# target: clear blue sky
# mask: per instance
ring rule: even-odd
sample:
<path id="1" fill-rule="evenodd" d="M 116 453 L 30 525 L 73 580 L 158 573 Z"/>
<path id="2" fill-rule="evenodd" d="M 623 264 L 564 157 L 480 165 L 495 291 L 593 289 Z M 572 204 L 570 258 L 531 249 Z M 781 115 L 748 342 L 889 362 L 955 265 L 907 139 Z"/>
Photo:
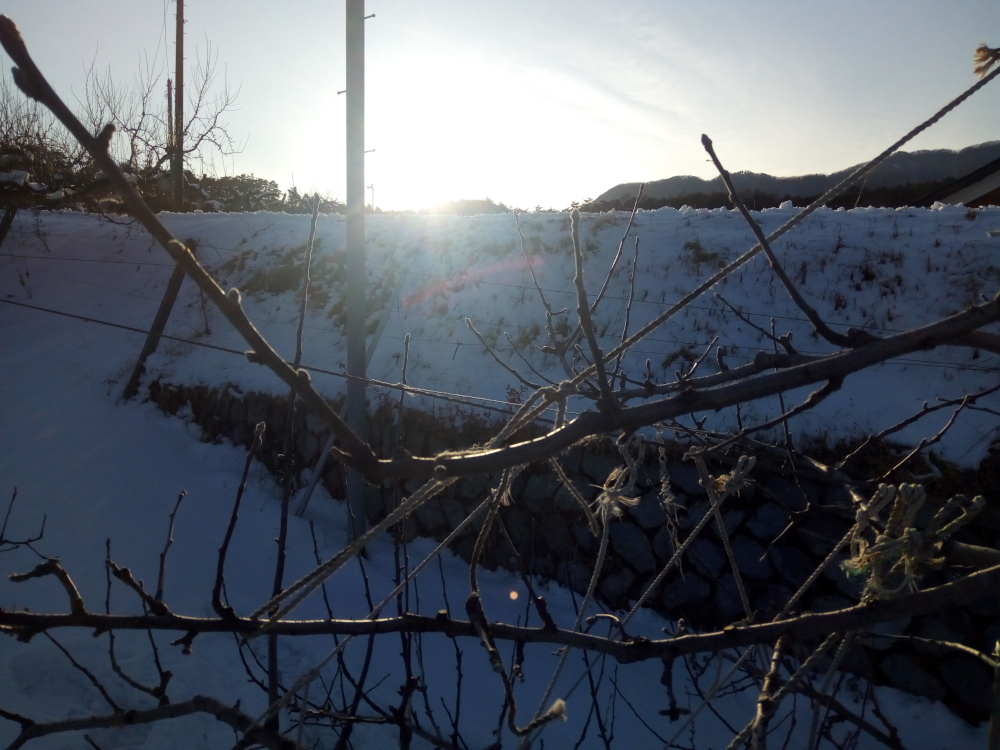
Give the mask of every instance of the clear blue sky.
<path id="1" fill-rule="evenodd" d="M 789 175 L 833 171 L 868 159 L 972 83 L 972 53 L 981 41 L 1000 47 L 997 4 L 983 0 L 875 0 L 732 2 L 653 0 L 367 0 L 367 48 L 367 141 L 366 184 L 374 182 L 376 203 L 384 208 L 417 208 L 441 199 L 490 197 L 519 207 L 564 207 L 626 181 L 652 180 L 682 174 L 713 177 L 698 140 L 708 132 L 727 168 Z M 344 96 L 344 0 L 187 0 L 185 9 L 190 71 L 195 44 L 210 38 L 231 83 L 242 88 L 229 128 L 247 144 L 228 169 L 276 180 L 279 184 L 344 196 Z M 18 24 L 39 66 L 59 92 L 82 91 L 85 66 L 94 60 L 123 80 L 131 78 L 143 54 L 172 63 L 174 0 L 6 0 L 2 11 Z M 958 148 L 1000 137 L 1000 84 L 994 83 L 908 148 Z"/>

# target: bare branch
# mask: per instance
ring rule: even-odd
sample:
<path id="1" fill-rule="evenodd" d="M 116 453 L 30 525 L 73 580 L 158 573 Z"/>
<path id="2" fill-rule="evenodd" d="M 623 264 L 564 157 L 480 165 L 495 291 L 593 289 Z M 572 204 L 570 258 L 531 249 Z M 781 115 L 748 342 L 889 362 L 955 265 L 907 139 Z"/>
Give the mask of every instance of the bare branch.
<path id="1" fill-rule="evenodd" d="M 246 460 L 234 503 L 229 524 L 222 544 L 219 549 L 219 556 L 215 582 L 212 595 L 212 602 L 213 610 L 223 618 L 231 617 L 235 614 L 233 608 L 222 604 L 221 594 L 224 583 L 224 571 L 227 552 L 238 518 L 239 509 L 254 456 L 260 447 L 266 423 L 261 422 L 256 425 L 253 438 L 247 452 Z"/>
<path id="2" fill-rule="evenodd" d="M 1000 299 L 994 299 L 983 305 L 974 307 L 929 325 L 879 340 L 870 344 L 815 359 L 779 372 L 764 374 L 727 385 L 709 389 L 688 389 L 676 396 L 631 407 L 623 407 L 613 416 L 587 411 L 561 429 L 556 429 L 542 437 L 504 447 L 429 458 L 398 456 L 378 462 L 385 476 L 432 476 L 435 466 L 443 466 L 448 477 L 479 473 L 491 473 L 507 466 L 530 463 L 566 449 L 588 436 L 618 430 L 633 431 L 643 426 L 694 412 L 718 410 L 818 382 L 836 380 L 896 357 L 947 343 L 956 337 L 1000 319 Z"/>
<path id="3" fill-rule="evenodd" d="M 133 688 L 157 698 L 161 706 L 170 702 L 165 693 L 167 686 L 172 677 L 172 672 L 163 670 L 159 660 L 155 643 L 151 631 L 147 631 L 153 649 L 154 661 L 160 676 L 160 684 L 153 688 L 144 685 L 131 677 L 122 669 L 117 660 L 115 652 L 115 637 L 114 630 L 108 631 L 109 639 L 109 660 L 113 671 L 123 680 Z M 110 614 L 111 579 L 110 569 L 105 565 L 106 585 L 105 614 Z M 106 541 L 106 559 L 110 559 L 110 551 L 111 541 L 109 537 Z M 144 607 L 144 613 L 149 612 Z"/>
<path id="4" fill-rule="evenodd" d="M 750 214 L 734 187 L 730 175 L 722 166 L 714 150 L 711 139 L 706 135 L 702 135 L 702 143 L 719 172 L 732 200 L 753 232 L 765 254 L 773 270 L 792 299 L 812 323 L 817 333 L 829 342 L 839 346 L 849 346 L 870 340 L 871 335 L 857 331 L 855 336 L 844 336 L 831 330 L 801 295 L 787 275 L 771 249 L 770 245 L 759 225 Z"/>
<path id="5" fill-rule="evenodd" d="M 595 312 L 607 289 L 615 269 L 622 255 L 624 244 L 632 227 L 639 205 L 645 185 L 644 183 L 639 186 L 633 208 L 630 214 L 629 220 L 624 231 L 616 253 L 604 282 L 590 309 L 591 313 Z M 638 249 L 638 243 L 635 248 Z"/>
<path id="6" fill-rule="evenodd" d="M 738 309 L 730 303 L 721 295 L 717 293 L 712 296 L 722 302 L 742 321 L 757 331 L 768 339 L 782 346 L 788 354 L 797 354 L 791 343 L 791 332 L 780 337 L 776 337 L 770 332 L 754 323 Z"/>
<path id="7" fill-rule="evenodd" d="M 598 407 L 602 413 L 612 414 L 616 405 L 610 387 L 604 364 L 603 356 L 597 341 L 587 297 L 584 281 L 583 256 L 579 236 L 579 224 L 580 218 L 579 211 L 575 209 L 571 215 L 571 233 L 575 262 L 575 271 L 574 280 L 577 296 L 579 323 L 589 344 L 594 361 L 595 376 L 602 396 L 598 401 Z"/>
<path id="8" fill-rule="evenodd" d="M 751 745 L 752 750 L 765 750 L 768 725 L 777 708 L 773 697 L 778 688 L 780 666 L 783 654 L 790 646 L 790 639 L 784 635 L 778 638 L 773 651 L 770 668 L 764 680 L 762 689 L 757 700 L 757 715 L 753 722 L 751 732 L 752 732 Z"/>
<path id="9" fill-rule="evenodd" d="M 874 435 L 869 435 L 864 442 L 848 454 L 837 463 L 835 468 L 841 470 L 851 460 L 861 453 L 870 445 L 878 443 L 890 435 L 899 431 L 918 421 L 924 417 L 937 411 L 947 408 L 960 405 L 965 401 L 970 408 L 977 400 L 1000 390 L 1000 384 L 974 394 L 970 394 L 957 399 L 949 400 L 943 400 L 930 408 L 925 401 L 920 410 L 911 416 L 885 429 Z"/>
<path id="10" fill-rule="evenodd" d="M 952 414 L 944 426 L 934 436 L 922 438 L 916 446 L 902 459 L 894 466 L 878 478 L 873 481 L 877 482 L 883 482 L 912 458 L 929 446 L 935 444 L 941 440 L 948 431 L 953 426 L 959 415 L 967 406 L 969 402 L 969 397 L 965 396 L 962 400 L 959 406 Z"/>
<path id="11" fill-rule="evenodd" d="M 545 381 L 550 385 L 555 385 L 555 382 L 539 372 L 519 351 L 508 333 L 504 330 L 504 335 L 510 345 L 512 350 L 531 371 L 535 375 Z"/>
<path id="12" fill-rule="evenodd" d="M 80 664 L 65 647 L 60 644 L 49 632 L 43 632 L 43 635 L 59 649 L 66 657 L 70 662 L 72 666 L 86 676 L 88 680 L 98 691 L 116 714 L 122 713 L 123 709 L 112 699 L 105 688 L 89 669 Z"/>
<path id="13" fill-rule="evenodd" d="M 475 327 L 470 317 L 466 317 L 465 322 L 467 326 L 481 343 L 486 351 L 490 354 L 494 361 L 515 377 L 520 382 L 526 386 L 536 390 L 541 387 L 524 378 L 515 369 L 504 363 L 488 344 L 483 337 Z"/>
<path id="14" fill-rule="evenodd" d="M 137 593 L 145 605 L 152 612 L 157 615 L 168 615 L 170 611 L 167 605 L 151 596 L 145 590 L 141 583 L 134 578 L 130 570 L 119 566 L 109 558 L 104 561 L 113 576 Z"/>
<path id="15" fill-rule="evenodd" d="M 637 272 L 637 266 L 639 254 L 639 236 L 635 237 L 635 249 L 629 281 L 629 293 L 625 310 L 625 318 L 622 333 L 620 339 L 622 343 L 627 339 L 628 331 L 635 288 L 635 280 Z M 613 370 L 613 374 L 619 371 L 624 352 L 618 356 Z"/>
<path id="16" fill-rule="evenodd" d="M 81 614 L 85 612 L 84 602 L 77 588 L 70 577 L 61 564 L 58 558 L 49 558 L 46 562 L 41 563 L 28 573 L 22 574 L 11 574 L 8 579 L 17 583 L 31 579 L 50 575 L 55 576 L 66 591 L 69 598 L 71 612 L 75 614 Z"/>
<path id="17" fill-rule="evenodd" d="M 938 586 L 884 600 L 825 613 L 805 613 L 782 621 L 729 628 L 722 631 L 658 640 L 618 642 L 577 632 L 491 623 L 492 637 L 504 640 L 567 645 L 609 655 L 624 663 L 773 642 L 783 633 L 798 638 L 839 631 L 861 630 L 881 622 L 934 612 L 951 603 L 962 604 L 1000 592 L 1000 569 L 998 565 Z M 261 630 L 262 622 L 249 618 L 226 619 L 188 617 L 174 614 L 141 616 L 86 613 L 76 615 L 2 611 L 0 615 L 0 627 L 8 631 L 36 633 L 56 628 L 76 627 L 94 630 L 165 630 L 189 633 L 232 632 L 252 634 Z M 443 633 L 450 637 L 479 637 L 471 623 L 440 616 L 430 617 L 405 613 L 402 617 L 362 620 L 283 620 L 269 624 L 269 630 L 286 636 L 327 635 L 363 635 L 406 631 L 416 633 Z"/>
<path id="18" fill-rule="evenodd" d="M 31 740 L 50 735 L 101 728 L 114 728 L 149 723 L 201 713 L 206 713 L 239 731 L 249 730 L 253 723 L 252 717 L 211 697 L 196 696 L 190 700 L 144 710 L 134 710 L 102 716 L 95 716 L 44 723 L 33 723 L 23 727 L 17 738 L 8 746 L 8 750 L 16 750 Z M 274 750 L 299 750 L 294 742 L 275 732 L 257 728 L 246 739 Z"/>
<path id="19" fill-rule="evenodd" d="M 18 66 L 13 73 L 15 82 L 25 93 L 48 107 L 90 154 L 122 197 L 129 210 L 213 302 L 252 347 L 249 360 L 266 365 L 297 393 L 307 406 L 323 419 L 345 447 L 348 455 L 360 470 L 372 471 L 375 457 L 367 445 L 352 432 L 339 416 L 311 386 L 307 374 L 288 365 L 261 335 L 242 310 L 238 291 L 224 292 L 184 245 L 175 239 L 144 203 L 108 153 L 106 142 L 91 135 L 60 99 L 34 64 L 15 25 L 6 16 L 0 16 L 0 42 Z"/>
<path id="20" fill-rule="evenodd" d="M 181 490 L 173 510 L 169 515 L 169 521 L 167 539 L 159 558 L 159 564 L 157 588 L 154 598 L 158 602 L 162 602 L 166 560 L 168 552 L 173 542 L 173 532 L 175 519 L 181 503 L 187 493 L 186 490 Z"/>

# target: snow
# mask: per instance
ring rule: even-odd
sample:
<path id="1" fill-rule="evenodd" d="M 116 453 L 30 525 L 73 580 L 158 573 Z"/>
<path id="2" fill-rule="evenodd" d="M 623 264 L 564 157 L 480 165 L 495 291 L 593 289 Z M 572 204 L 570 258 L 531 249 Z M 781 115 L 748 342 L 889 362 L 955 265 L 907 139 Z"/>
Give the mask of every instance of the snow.
<path id="1" fill-rule="evenodd" d="M 534 346 L 547 343 L 542 313 L 510 214 L 465 216 L 380 215 L 368 216 L 368 290 L 378 303 L 369 320 L 369 332 L 376 328 L 384 305 L 389 317 L 368 369 L 371 378 L 396 383 L 401 377 L 404 334 L 410 333 L 408 382 L 414 386 L 468 397 L 471 403 L 500 407 L 521 384 L 493 361 L 464 323 L 467 316 L 506 362 L 531 381 L 540 382 L 510 349 L 506 332 L 541 375 L 558 380 L 563 370 Z M 808 300 L 835 331 L 856 327 L 887 336 L 954 313 L 998 291 L 997 241 L 985 233 L 1000 224 L 1000 209 L 986 209 L 970 221 L 963 206 L 931 209 L 819 211 L 776 243 L 775 251 Z M 30 271 L 32 303 L 144 328 L 151 320 L 173 265 L 140 228 L 104 225 L 88 215 L 42 214 L 38 221 L 18 220 L 2 252 L 33 256 L 2 261 Z M 167 215 L 166 223 L 178 237 L 197 241 L 199 257 L 225 287 L 241 288 L 245 311 L 276 349 L 290 359 L 294 349 L 300 264 L 287 261 L 288 253 L 305 245 L 308 217 L 258 213 Z M 934 351 L 914 353 L 847 379 L 840 391 L 792 422 L 793 432 L 837 441 L 876 432 L 918 412 L 925 401 L 960 398 L 990 385 L 999 357 L 965 348 L 942 347 Z M 632 333 L 753 243 L 750 231 L 736 211 L 684 209 L 640 212 L 633 231 L 641 242 L 630 329 Z M 675 370 L 701 354 L 716 336 L 731 366 L 745 363 L 772 344 L 708 293 L 633 348 L 623 364 L 630 376 L 641 381 L 649 358 L 657 383 L 673 379 Z M 336 375 L 313 374 L 317 388 L 330 397 L 342 391 L 346 352 L 342 325 L 344 219 L 337 215 L 320 217 L 303 362 Z M 778 334 L 793 333 L 793 345 L 803 354 L 830 352 L 774 278 L 762 254 L 713 289 L 765 330 L 773 316 Z M 285 393 L 285 386 L 265 368 L 247 367 L 242 357 L 169 341 L 150 360 L 151 378 Z M 522 215 L 522 229 L 535 272 L 559 320 L 574 324 L 573 266 L 566 214 Z M 246 347 L 216 311 L 205 308 L 195 286 L 187 282 L 166 333 L 241 351 Z M 583 215 L 581 226 L 591 300 L 600 288 L 627 221 L 627 214 Z M 979 465 L 996 431 L 991 414 L 966 410 L 934 451 L 965 466 Z M 601 345 L 608 351 L 621 339 L 634 245 L 630 238 L 594 320 Z M 944 409 L 897 434 L 899 442 L 911 444 L 943 427 L 951 413 Z M 758 401 L 743 409 L 744 421 L 763 421 L 780 413 L 777 398 Z M 786 205 L 756 214 L 765 231 L 772 231 L 798 210 Z M 15 273 L 0 278 L 0 293 L 28 301 Z M 707 428 L 735 430 L 734 411 L 708 415 Z M 257 274 L 279 270 L 284 284 L 268 290 Z M 710 355 L 697 372 L 709 375 L 717 366 Z M 806 397 L 808 388 L 787 396 L 788 406 Z M 106 262 L 61 262 L 43 256 Z M 431 402 L 421 397 L 413 402 L 429 409 Z M 999 405 L 995 396 L 980 405 Z"/>
<path id="2" fill-rule="evenodd" d="M 199 442 L 200 430 L 144 404 L 115 402 L 144 337 L 140 334 L 0 303 L 0 501 L 18 489 L 8 537 L 33 535 L 46 518 L 40 552 L 61 558 L 91 609 L 103 612 L 105 539 L 110 538 L 113 559 L 152 586 L 169 515 L 181 489 L 188 490 L 177 517 L 166 577 L 166 601 L 178 613 L 208 615 L 216 558 L 244 461 L 242 449 Z M 401 377 L 403 335 L 411 333 L 408 382 L 496 406 L 519 384 L 488 357 L 463 322 L 468 315 L 482 334 L 496 338 L 503 359 L 533 380 L 501 335 L 507 331 L 539 372 L 555 378 L 560 371 L 529 345 L 545 343 L 544 323 L 510 214 L 474 217 L 379 215 L 367 217 L 369 288 L 387 303 L 399 291 L 368 371 L 372 377 L 393 382 Z M 813 306 L 838 331 L 852 324 L 882 335 L 930 322 L 997 292 L 997 245 L 985 233 L 1000 224 L 1000 209 L 985 209 L 971 221 L 962 207 L 937 206 L 933 209 L 819 211 L 774 248 Z M 0 252 L 0 298 L 140 328 L 149 326 L 173 265 L 139 228 L 69 213 L 21 214 Z M 919 410 L 922 402 L 974 392 L 995 383 L 996 356 L 957 347 L 915 354 L 847 379 L 843 389 L 793 425 L 795 434 L 825 435 L 831 441 L 881 429 Z M 281 354 L 294 351 L 295 291 L 253 291 L 255 272 L 278 269 L 288 251 L 305 244 L 309 217 L 262 213 L 164 216 L 176 236 L 196 239 L 199 257 L 226 287 L 242 288 L 245 310 Z M 640 241 L 632 332 L 753 242 L 738 213 L 689 209 L 640 212 L 634 226 Z M 26 644 L 0 639 L 0 707 L 42 720 L 109 712 L 101 697 L 44 636 Z M 684 345 L 696 357 L 716 335 L 736 365 L 771 345 L 707 294 L 640 345 L 624 362 L 632 377 L 641 378 L 648 357 L 660 383 L 683 363 L 659 364 Z M 250 611 L 268 597 L 273 571 L 278 491 L 270 475 L 255 464 L 229 556 L 226 590 L 238 612 Z M 174 703 L 201 692 L 259 714 L 265 696 L 249 683 L 230 637 L 199 635 L 187 657 L 162 634 L 155 636 L 165 668 L 175 672 L 169 692 Z M 346 358 L 336 307 L 344 286 L 337 270 L 345 232 L 342 216 L 321 217 L 303 362 L 338 373 Z M 275 376 L 235 355 L 165 340 L 150 362 L 150 378 L 285 393 Z M 804 353 L 825 351 L 759 256 L 715 290 L 765 329 L 771 316 Z M 880 702 L 910 749 L 984 746 L 986 727 L 972 728 L 930 701 L 879 688 Z M 520 217 L 535 273 L 554 309 L 575 309 L 566 214 L 533 214 Z M 503 694 L 477 642 L 461 639 L 464 677 L 461 732 L 471 748 L 491 743 Z M 104 748 L 230 747 L 233 732 L 211 718 L 195 717 L 90 735 Z M 324 560 L 346 542 L 343 507 L 319 489 L 304 520 L 291 519 L 287 581 L 309 570 L 314 558 L 308 522 L 312 520 Z M 187 281 L 166 332 L 174 336 L 241 350 L 244 345 Z M 661 736 L 668 737 L 680 726 L 657 714 L 667 703 L 657 662 L 618 666 L 620 690 Z M 593 300 L 621 238 L 628 215 L 584 215 L 581 230 Z M 486 612 L 491 620 L 538 623 L 519 578 L 508 572 L 480 573 Z M 125 707 L 151 707 L 109 671 L 106 636 L 62 631 L 53 635 L 98 676 Z M 430 615 L 445 607 L 443 578 L 451 610 L 459 615 L 469 587 L 465 563 L 445 552 L 442 579 L 432 566 L 419 580 L 419 611 Z M 450 640 L 430 635 L 422 639 L 430 702 L 448 734 L 440 699 L 454 706 L 456 653 Z M 988 413 L 966 411 L 935 451 L 970 466 L 982 459 L 996 426 Z M 621 335 L 633 245 L 631 237 L 595 319 L 602 345 L 610 349 Z M 50 578 L 14 584 L 2 579 L 0 607 L 64 612 L 65 592 Z M 555 662 L 552 646 L 528 646 L 525 684 L 516 686 L 522 717 L 535 709 Z M 314 664 L 332 645 L 329 638 L 283 638 L 281 656 L 286 684 Z M 336 617 L 367 614 L 358 566 L 347 566 L 328 582 Z M 569 720 L 545 730 L 546 747 L 572 747 L 586 720 L 590 695 L 581 689 L 568 700 Z M 377 648 L 372 675 L 389 676 L 371 695 L 385 706 L 399 701 L 398 639 Z M 116 651 L 127 672 L 155 683 L 146 634 L 118 634 Z M 375 599 L 392 589 L 392 541 L 383 537 L 371 546 L 367 570 Z M 732 735 L 706 710 L 680 742 L 701 748 L 725 746 Z M 658 742 L 619 701 L 614 736 L 622 746 L 658 746 Z M 753 717 L 755 692 L 748 690 L 721 698 L 714 707 L 738 726 Z M 573 602 L 568 592 L 551 585 L 544 592 L 557 623 L 573 622 Z M 630 632 L 658 638 L 669 624 L 644 610 L 630 624 Z M 384 747 L 390 730 L 361 726 L 355 732 L 355 747 Z M 904 443 L 934 432 L 948 419 L 943 412 L 900 434 Z M 771 232 L 797 210 L 786 205 L 754 215 Z M 6 554 L 7 571 L 29 571 L 39 559 L 24 549 Z M 680 705 L 697 706 L 680 661 L 673 674 Z M 116 583 L 112 611 L 139 612 L 138 601 Z M 744 410 L 743 419 L 774 417 L 778 404 L 766 400 Z M 342 378 L 314 373 L 313 382 L 328 396 L 343 389 Z M 295 617 L 326 616 L 321 597 L 312 596 Z M 78 734 L 34 742 L 33 747 L 81 746 Z M 408 545 L 411 561 L 423 559 L 433 544 L 419 539 Z M 560 682 L 563 691 L 582 673 L 575 655 Z M 359 641 L 346 649 L 356 674 L 366 645 Z M 601 696 L 606 705 L 615 666 L 608 660 Z M 732 414 L 709 415 L 710 426 L 733 427 Z M 0 741 L 15 737 L 14 724 L 1 723 Z M 428 397 L 412 397 L 413 407 L 432 404 Z M 599 745 L 593 726 L 584 747 Z M 700 682 L 703 690 L 716 672 L 714 665 Z M 839 700 L 853 701 L 847 685 Z"/>

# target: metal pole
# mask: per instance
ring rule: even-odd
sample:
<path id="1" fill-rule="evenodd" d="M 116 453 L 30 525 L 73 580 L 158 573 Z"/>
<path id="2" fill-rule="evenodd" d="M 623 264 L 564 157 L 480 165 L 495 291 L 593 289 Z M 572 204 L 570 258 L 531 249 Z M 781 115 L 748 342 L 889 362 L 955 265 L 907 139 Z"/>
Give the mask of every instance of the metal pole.
<path id="1" fill-rule="evenodd" d="M 298 517 L 303 516 L 316 486 L 320 480 L 326 461 L 335 442 L 335 436 L 331 433 L 322 449 L 311 476 L 309 484 L 300 499 L 294 514 Z M 367 346 L 365 362 L 369 366 L 388 320 L 391 312 L 397 308 L 398 300 L 407 274 L 404 270 L 396 286 L 388 304 L 382 311 L 380 321 L 371 341 Z M 347 403 L 345 403 L 340 412 L 340 417 L 345 418 Z"/>
<path id="2" fill-rule="evenodd" d="M 347 302 L 346 323 L 348 345 L 347 358 L 347 424 L 363 440 L 367 440 L 367 429 L 365 345 L 365 232 L 364 171 L 364 39 L 365 0 L 346 0 L 346 192 L 347 206 L 346 251 Z M 356 539 L 364 533 L 366 522 L 364 497 L 365 489 L 364 480 L 358 472 L 349 469 L 347 473 L 347 490 L 349 507 L 353 518 L 353 532 Z"/>
<path id="3" fill-rule="evenodd" d="M 184 81 L 183 76 L 184 0 L 177 0 L 175 58 L 175 97 L 174 114 L 175 120 L 173 124 L 174 132 L 174 150 L 172 164 L 173 190 L 173 207 L 175 211 L 183 211 L 184 186 L 183 165 L 184 158 L 183 151 L 183 97 Z"/>

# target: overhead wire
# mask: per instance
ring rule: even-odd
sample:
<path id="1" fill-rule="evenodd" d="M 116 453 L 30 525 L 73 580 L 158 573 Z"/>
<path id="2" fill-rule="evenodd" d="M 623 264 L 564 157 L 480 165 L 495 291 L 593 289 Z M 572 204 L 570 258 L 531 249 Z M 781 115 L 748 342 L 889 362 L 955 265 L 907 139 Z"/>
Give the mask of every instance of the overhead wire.
<path id="1" fill-rule="evenodd" d="M 151 261 L 124 261 L 101 259 L 73 258 L 59 256 L 1 253 L 0 258 L 6 257 L 28 259 L 55 259 L 68 261 L 93 262 L 112 264 L 129 265 L 133 262 L 137 265 L 162 266 L 173 266 L 173 264 Z M 916 366 L 992 372 L 996 369 L 988 366 L 973 365 L 963 362 L 933 362 L 922 360 L 900 358 L 895 361 Z M 741 310 L 745 316 L 808 323 L 808 319 L 802 316 L 793 316 Z M 534 291 L 534 286 L 478 279 L 472 283 L 517 289 L 524 291 Z M 703 347 L 708 343 L 646 337 L 648 342 L 691 347 Z M 411 336 L 411 340 L 448 346 L 476 346 L 473 342 L 449 341 L 442 339 L 429 339 Z M 733 312 L 723 307 L 691 304 L 690 309 L 718 312 L 733 317 Z M 633 304 L 655 305 L 662 310 L 669 302 L 644 299 L 634 299 Z M 47 236 L 66 237 L 90 247 L 96 247 L 80 240 L 78 235 L 46 232 Z M 576 291 L 542 287 L 542 291 L 574 297 Z M 200 247 L 233 253 L 235 249 L 218 246 L 202 241 Z M 434 279 L 439 278 L 432 274 L 408 270 L 407 275 Z M 658 356 L 665 352 L 659 351 L 632 349 L 635 354 Z M 308 329 L 336 333 L 336 329 L 319 326 L 306 325 Z M 530 330 L 529 326 L 511 323 L 504 327 L 520 330 Z M 406 316 L 435 317 L 412 309 Z M 749 361 L 753 357 L 745 357 L 729 352 L 729 358 Z M 268 324 L 295 325 L 290 322 L 268 319 Z M 848 328 L 852 325 L 847 323 L 829 322 L 830 326 Z M 800 350 L 805 354 L 821 355 L 828 352 Z M 625 301 L 624 296 L 604 295 L 609 299 Z M 370 269 L 375 273 L 386 270 L 384 266 L 374 266 Z M 899 329 L 883 327 L 886 332 L 901 333 Z M 614 338 L 613 334 L 599 335 L 599 338 Z M 122 292 L 128 296 L 149 299 L 141 296 Z M 390 335 L 389 339 L 402 340 Z M 103 288 L 112 288 L 91 284 Z"/>
<path id="2" fill-rule="evenodd" d="M 71 261 L 115 263 L 173 267 L 173 263 L 163 263 L 151 261 L 118 261 L 35 255 L 0 253 L 0 257 L 12 257 L 45 260 L 49 259 Z M 744 315 L 806 323 L 810 322 L 807 317 L 741 310 Z M 469 283 L 510 288 L 534 292 L 534 286 L 482 280 Z M 715 311 L 732 316 L 732 312 L 722 307 L 706 305 L 689 304 L 689 309 L 708 311 Z M 645 299 L 632 299 L 633 304 L 653 305 L 663 309 L 670 306 L 671 302 Z M 543 292 L 575 297 L 576 291 L 541 287 Z M 421 276 L 434 279 L 441 277 L 407 269 L 407 276 Z M 847 329 L 855 326 L 854 324 L 831 321 L 826 325 Z M 628 298 L 605 293 L 605 298 L 625 302 Z M 203 243 L 199 247 L 231 251 L 230 249 Z M 902 329 L 883 327 L 885 331 L 892 333 L 903 333 Z M 383 270 L 385 267 L 371 266 L 370 269 L 373 274 Z M 432 316 L 415 311 L 409 314 Z M 512 323 L 510 327 L 526 328 Z M 71 235 L 49 235 L 53 236 L 73 236 Z"/>
<path id="3" fill-rule="evenodd" d="M 741 310 L 744 315 L 807 323 L 811 322 L 805 316 L 784 315 Z M 523 284 L 518 284 L 478 279 L 469 283 L 518 289 L 524 291 L 534 291 L 536 287 Z M 707 305 L 692 304 L 687 306 L 691 309 L 709 311 L 719 311 L 730 316 L 734 313 L 723 308 Z M 647 299 L 634 299 L 632 304 L 655 305 L 662 310 L 672 303 L 665 300 L 659 302 Z M 540 287 L 543 292 L 575 297 L 576 293 L 573 289 L 559 289 Z M 218 251 L 234 252 L 235 248 L 228 248 L 201 241 L 198 247 L 209 248 Z M 446 281 L 442 278 L 431 274 L 408 269 L 407 276 L 419 276 Z M 830 327 L 850 328 L 854 324 L 831 321 L 827 323 Z M 387 270 L 385 266 L 369 265 L 370 271 L 374 274 Z M 47 232 L 47 236 L 75 238 L 78 235 Z M 625 302 L 628 298 L 605 293 L 605 298 Z M 902 330 L 884 326 L 883 330 L 893 333 L 902 333 Z M 142 261 L 144 265 L 174 265 Z M 20 257 L 31 257 L 42 259 L 47 256 L 33 256 L 25 255 Z M 78 259 L 64 258 L 70 261 Z"/>
<path id="4" fill-rule="evenodd" d="M 998 368 L 951 361 L 938 362 L 909 358 L 895 358 L 892 362 L 916 366 L 977 372 L 995 372 Z M 0 253 L 0 257 L 44 259 L 104 263 L 115 265 L 145 265 L 173 267 L 173 264 L 150 261 L 127 261 L 75 258 L 21 254 Z M 53 271 L 46 271 L 53 275 L 71 282 L 103 289 L 134 298 L 152 302 L 156 299 L 120 290 L 113 287 L 64 276 Z M 471 346 L 478 347 L 478 343 L 420 337 L 411 335 L 411 340 L 451 347 Z M 708 342 L 703 342 L 661 338 L 651 336 L 644 339 L 649 342 L 697 348 L 706 346 Z M 753 315 L 766 318 L 781 318 L 803 322 L 809 322 L 804 318 L 743 312 L 747 316 Z M 304 324 L 307 329 L 335 334 L 340 333 L 336 328 Z M 691 306 L 697 309 L 716 311 L 729 316 L 735 315 L 731 311 L 721 307 Z M 633 354 L 656 356 L 666 354 L 658 350 L 632 349 Z M 295 322 L 267 318 L 262 323 L 295 326 Z M 754 357 L 735 354 L 730 351 L 727 355 L 732 360 L 751 361 Z M 429 318 L 435 317 L 430 314 L 410 310 L 406 316 Z M 818 356 L 829 353 L 821 351 L 800 349 L 799 353 Z M 511 329 L 530 330 L 529 326 L 510 323 L 506 327 Z M 615 334 L 597 334 L 598 338 L 616 339 Z M 490 282 L 481 282 L 526 289 L 531 288 Z M 402 341 L 402 337 L 386 335 L 386 339 Z M 605 296 L 609 299 L 620 299 L 611 295 Z M 560 290 L 546 289 L 550 292 L 560 292 Z M 885 328 L 891 332 L 900 332 L 894 329 Z M 665 304 L 645 301 L 648 304 Z"/>
<path id="5" fill-rule="evenodd" d="M 501 404 L 508 408 L 518 406 L 515 403 L 492 398 L 430 389 L 399 383 L 393 383 L 370 378 L 363 378 L 364 382 L 370 386 L 402 391 L 414 395 L 459 403 L 463 405 L 498 412 L 511 413 L 507 410 L 487 405 L 488 403 Z M 0 298 L 0 302 L 24 308 L 141 334 L 148 335 L 148 330 L 137 327 L 26 303 L 14 300 Z M 245 357 L 247 351 L 161 333 L 160 338 L 167 340 Z M 328 375 L 345 380 L 354 379 L 348 374 L 306 364 L 300 364 L 299 368 L 315 373 Z"/>

